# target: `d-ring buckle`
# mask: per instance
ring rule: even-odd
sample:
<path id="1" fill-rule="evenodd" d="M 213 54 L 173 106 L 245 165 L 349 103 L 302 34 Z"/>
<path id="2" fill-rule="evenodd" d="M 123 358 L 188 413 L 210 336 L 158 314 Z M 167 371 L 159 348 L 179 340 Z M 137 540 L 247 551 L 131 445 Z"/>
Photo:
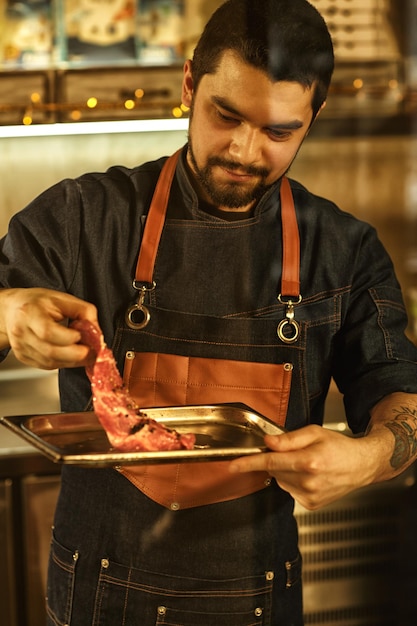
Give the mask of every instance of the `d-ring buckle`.
<path id="1" fill-rule="evenodd" d="M 297 321 L 293 320 L 283 319 L 278 325 L 277 330 L 277 334 L 280 340 L 286 343 L 293 343 L 298 339 L 300 331 L 300 327 Z M 288 326 L 292 326 L 292 334 L 288 335 L 284 333 L 284 328 Z"/>
<path id="2" fill-rule="evenodd" d="M 155 290 L 156 283 L 154 282 L 151 284 L 138 283 L 138 281 L 133 281 L 134 288 L 140 292 L 137 302 L 128 308 L 125 317 L 126 324 L 133 330 L 140 330 L 147 326 L 151 316 L 148 308 L 143 304 L 147 292 Z M 139 313 L 139 320 L 138 318 Z"/>
<path id="3" fill-rule="evenodd" d="M 278 325 L 277 332 L 279 339 L 285 343 L 294 343 L 299 338 L 300 330 L 300 325 L 294 318 L 294 307 L 300 303 L 302 299 L 300 294 L 296 303 L 291 300 L 284 301 L 281 294 L 278 295 L 278 301 L 286 306 L 285 317 Z M 290 330 L 290 334 L 289 334 L 283 330 Z M 292 327 L 289 329 L 286 327 Z"/>

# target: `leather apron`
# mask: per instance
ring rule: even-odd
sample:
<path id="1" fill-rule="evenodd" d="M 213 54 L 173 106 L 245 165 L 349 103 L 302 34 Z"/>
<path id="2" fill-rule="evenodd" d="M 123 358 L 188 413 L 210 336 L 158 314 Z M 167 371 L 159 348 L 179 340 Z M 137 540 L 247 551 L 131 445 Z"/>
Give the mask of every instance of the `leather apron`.
<path id="1" fill-rule="evenodd" d="M 168 227 L 165 218 L 171 185 L 179 155 L 178 151 L 166 161 L 160 175 L 147 217 L 136 268 L 134 286 L 139 292 L 138 302 L 131 307 L 117 331 L 113 348 L 116 354 L 125 353 L 123 376 L 124 382 L 130 394 L 142 408 L 201 404 L 242 403 L 284 427 L 286 421 L 293 367 L 291 363 L 262 362 L 251 318 L 233 319 L 189 314 L 185 311 L 169 310 L 168 306 L 152 306 L 153 298 L 158 289 L 153 277 L 160 274 L 157 258 L 163 229 Z M 228 471 L 229 461 L 201 462 L 128 466 L 116 468 L 142 492 L 160 505 L 175 510 L 232 500 L 266 488 L 271 484 L 271 478 L 265 471 L 234 475 Z M 283 232 L 283 266 L 281 286 L 287 305 L 287 317 L 279 324 L 282 338 L 290 330 L 289 343 L 298 338 L 298 327 L 293 318 L 293 301 L 299 299 L 299 246 L 298 231 L 291 191 L 287 179 L 283 178 L 280 191 Z M 197 285 L 182 284 L 177 289 L 194 290 Z M 257 350 L 256 359 L 252 359 L 253 350 Z"/>

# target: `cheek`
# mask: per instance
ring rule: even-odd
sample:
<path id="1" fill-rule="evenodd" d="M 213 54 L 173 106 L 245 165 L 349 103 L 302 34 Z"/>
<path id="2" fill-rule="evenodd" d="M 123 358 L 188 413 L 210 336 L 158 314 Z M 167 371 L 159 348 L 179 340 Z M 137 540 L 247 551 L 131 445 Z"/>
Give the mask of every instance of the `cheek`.
<path id="1" fill-rule="evenodd" d="M 297 154 L 299 146 L 298 141 L 296 145 L 291 145 L 288 143 L 277 144 L 274 148 L 270 150 L 266 158 L 269 163 L 269 167 L 271 170 L 271 175 L 273 172 L 280 176 L 287 170 Z"/>
<path id="2" fill-rule="evenodd" d="M 215 155 L 217 156 L 226 153 L 231 140 L 222 133 L 214 132 L 212 128 L 207 124 L 201 124 L 197 132 L 193 132 L 192 136 L 192 140 L 194 152 L 202 158 Z"/>

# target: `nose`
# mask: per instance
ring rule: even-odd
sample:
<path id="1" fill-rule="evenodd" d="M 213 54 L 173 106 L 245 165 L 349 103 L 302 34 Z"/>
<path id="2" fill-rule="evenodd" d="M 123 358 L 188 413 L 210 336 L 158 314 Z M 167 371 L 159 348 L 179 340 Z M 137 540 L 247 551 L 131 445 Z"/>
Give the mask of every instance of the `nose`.
<path id="1" fill-rule="evenodd" d="M 236 161 L 243 165 L 249 165 L 261 161 L 262 145 L 262 140 L 260 132 L 256 129 L 252 128 L 246 124 L 242 123 L 234 129 L 229 148 L 229 155 Z"/>

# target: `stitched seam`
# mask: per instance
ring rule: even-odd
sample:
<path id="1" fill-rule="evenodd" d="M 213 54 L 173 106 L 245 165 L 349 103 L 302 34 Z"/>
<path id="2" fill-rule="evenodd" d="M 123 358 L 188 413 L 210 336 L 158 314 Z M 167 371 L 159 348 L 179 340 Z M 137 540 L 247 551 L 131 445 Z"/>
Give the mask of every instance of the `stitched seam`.
<path id="1" fill-rule="evenodd" d="M 185 385 L 191 388 L 205 388 L 228 389 L 248 391 L 274 391 L 279 393 L 280 389 L 275 386 L 249 385 L 235 384 L 222 384 L 210 383 L 192 382 L 185 380 L 180 380 L 173 378 L 158 378 L 155 382 L 157 383 Z M 130 380 L 149 382 L 154 380 L 151 377 L 139 376 L 131 376 Z M 187 395 L 186 398 L 188 400 Z"/>
<path id="2" fill-rule="evenodd" d="M 272 348 L 282 347 L 280 343 L 262 344 L 233 343 L 229 342 L 215 342 L 206 340 L 192 339 L 172 337 L 161 335 L 147 331 L 141 330 L 142 334 L 152 337 L 157 337 L 157 338 L 179 343 L 180 342 L 202 344 L 206 345 L 219 346 L 247 347 Z M 290 348 L 296 350 L 302 347 L 294 345 Z"/>

